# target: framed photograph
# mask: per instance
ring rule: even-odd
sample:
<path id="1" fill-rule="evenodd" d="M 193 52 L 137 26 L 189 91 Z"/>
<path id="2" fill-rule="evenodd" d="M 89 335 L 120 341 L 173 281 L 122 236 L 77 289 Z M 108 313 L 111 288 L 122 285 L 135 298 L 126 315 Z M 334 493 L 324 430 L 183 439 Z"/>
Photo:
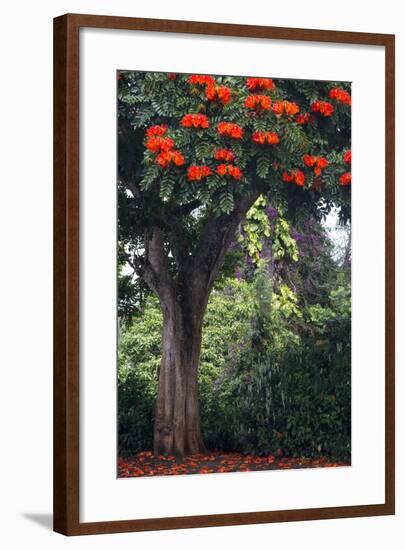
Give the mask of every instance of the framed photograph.
<path id="1" fill-rule="evenodd" d="M 54 530 L 62 534 L 75 535 L 385 515 L 395 513 L 394 400 L 394 35 L 69 14 L 54 19 Z"/>

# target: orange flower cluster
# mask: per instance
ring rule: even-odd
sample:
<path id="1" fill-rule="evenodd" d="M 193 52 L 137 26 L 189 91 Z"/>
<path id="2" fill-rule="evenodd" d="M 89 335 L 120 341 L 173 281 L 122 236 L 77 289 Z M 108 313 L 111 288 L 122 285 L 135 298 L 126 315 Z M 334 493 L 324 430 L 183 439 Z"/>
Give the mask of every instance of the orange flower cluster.
<path id="1" fill-rule="evenodd" d="M 279 449 L 275 454 L 266 456 L 244 455 L 240 453 L 225 453 L 212 451 L 208 454 L 195 454 L 179 459 L 173 456 L 154 455 L 149 451 L 141 452 L 131 458 L 118 458 L 118 478 L 171 475 L 220 473 L 229 472 L 241 472 L 314 467 L 339 467 L 348 465 L 342 462 L 332 462 L 327 458 L 322 456 L 316 459 L 312 459 L 301 457 L 284 457 Z"/>
<path id="2" fill-rule="evenodd" d="M 171 164 L 178 166 L 184 165 L 185 161 L 184 156 L 177 150 L 171 150 L 169 151 L 164 151 L 159 154 L 156 158 L 156 163 L 163 168 L 165 168 Z"/>
<path id="3" fill-rule="evenodd" d="M 241 139 L 243 135 L 243 129 L 238 125 L 233 123 L 227 122 L 220 122 L 217 126 L 218 133 L 223 136 L 227 136 L 231 137 L 235 139 Z"/>
<path id="4" fill-rule="evenodd" d="M 285 182 L 292 182 L 301 187 L 304 186 L 305 182 L 305 176 L 303 172 L 299 170 L 291 170 L 290 172 L 284 171 L 282 175 L 282 180 Z"/>
<path id="5" fill-rule="evenodd" d="M 225 161 L 226 163 L 219 164 L 216 169 L 217 173 L 222 176 L 231 176 L 233 179 L 240 180 L 242 176 L 242 173 L 239 167 L 227 163 L 233 162 L 235 159 L 235 155 L 231 150 L 223 148 L 215 150 L 214 157 L 215 159 L 221 161 Z M 222 124 L 229 124 L 227 123 L 219 123 Z M 236 129 L 233 129 L 234 134 Z M 232 134 L 232 128 L 230 131 Z M 233 126 L 238 126 L 236 125 L 230 125 Z M 225 135 L 230 135 L 229 133 Z"/>
<path id="6" fill-rule="evenodd" d="M 277 102 L 273 103 L 272 108 L 273 113 L 277 116 L 280 116 L 284 114 L 287 115 L 295 115 L 300 112 L 298 111 L 300 110 L 299 106 L 295 103 L 284 100 L 284 101 Z"/>
<path id="7" fill-rule="evenodd" d="M 303 159 L 304 163 L 307 167 L 313 167 L 314 169 L 314 175 L 319 176 L 324 168 L 326 168 L 329 164 L 326 158 L 317 156 L 308 155 L 304 155 Z"/>
<path id="8" fill-rule="evenodd" d="M 218 149 L 215 151 L 214 158 L 217 160 L 222 160 L 227 162 L 231 162 L 235 160 L 235 156 L 233 152 L 230 150 L 222 148 L 223 149 Z"/>
<path id="9" fill-rule="evenodd" d="M 146 142 L 146 148 L 154 153 L 158 153 L 164 151 L 168 151 L 174 148 L 174 143 L 172 139 L 167 137 L 162 137 L 158 136 L 156 137 L 149 137 Z"/>
<path id="10" fill-rule="evenodd" d="M 333 114 L 334 110 L 333 105 L 328 102 L 318 100 L 311 104 L 311 110 L 314 112 L 318 112 L 324 116 L 327 117 L 331 116 Z"/>
<path id="11" fill-rule="evenodd" d="M 206 86 L 212 86 L 215 82 L 215 81 L 212 76 L 209 76 L 205 74 L 191 74 L 188 78 L 189 83 L 194 85 L 193 86 L 203 85 Z"/>
<path id="12" fill-rule="evenodd" d="M 165 134 L 169 126 L 165 125 L 154 125 L 147 129 L 146 134 L 148 137 L 159 136 Z"/>
<path id="13" fill-rule="evenodd" d="M 252 134 L 252 138 L 255 143 L 261 144 L 265 144 L 274 145 L 279 143 L 280 139 L 277 133 L 273 132 L 263 131 L 257 131 Z"/>
<path id="14" fill-rule="evenodd" d="M 250 95 L 246 98 L 245 102 L 245 106 L 248 108 L 254 109 L 256 108 L 260 108 L 264 110 L 269 110 L 271 106 L 272 103 L 271 98 L 265 95 Z"/>
<path id="15" fill-rule="evenodd" d="M 198 166 L 194 165 L 193 165 L 188 168 L 187 175 L 189 181 L 193 181 L 200 180 L 211 175 L 212 171 L 211 168 L 205 165 Z"/>
<path id="16" fill-rule="evenodd" d="M 342 186 L 346 186 L 350 184 L 351 184 L 351 173 L 349 172 L 345 172 L 347 173 L 342 174 L 339 179 L 339 184 Z"/>
<path id="17" fill-rule="evenodd" d="M 344 155 L 344 163 L 349 164 L 351 164 L 352 160 L 352 155 L 351 150 L 347 150 Z"/>
<path id="18" fill-rule="evenodd" d="M 240 180 L 242 176 L 242 173 L 239 167 L 229 164 L 221 164 L 217 167 L 216 171 L 219 175 L 224 176 L 228 175 L 232 177 L 233 179 Z"/>
<path id="19" fill-rule="evenodd" d="M 177 75 L 175 74 L 177 73 L 168 73 L 167 76 L 169 80 L 176 80 Z"/>
<path id="20" fill-rule="evenodd" d="M 184 127 L 189 128 L 207 128 L 209 127 L 209 123 L 208 119 L 205 115 L 199 114 L 188 114 L 184 115 L 181 121 L 181 125 Z"/>
<path id="21" fill-rule="evenodd" d="M 301 113 L 303 114 L 298 114 L 295 119 L 298 124 L 303 125 L 308 123 L 310 119 L 310 117 L 309 113 Z"/>
<path id="22" fill-rule="evenodd" d="M 205 94 L 207 99 L 210 101 L 218 101 L 225 105 L 231 100 L 231 91 L 229 87 L 225 86 L 217 86 L 211 85 L 207 86 Z"/>
<path id="23" fill-rule="evenodd" d="M 350 94 L 345 90 L 341 88 L 332 88 L 329 92 L 329 98 L 337 101 L 347 105 L 351 105 L 351 103 L 352 103 Z"/>
<path id="24" fill-rule="evenodd" d="M 154 153 L 158 153 L 156 159 L 156 163 L 163 168 L 164 168 L 171 164 L 178 166 L 184 165 L 185 161 L 183 155 L 177 150 L 173 150 L 174 142 L 170 137 L 163 137 L 167 130 L 167 125 L 156 125 L 147 129 L 146 134 L 148 138 L 145 145 L 147 149 Z"/>
<path id="25" fill-rule="evenodd" d="M 274 81 L 270 78 L 247 78 L 246 84 L 248 89 L 250 90 L 254 90 L 258 88 L 260 89 L 264 89 L 271 90 L 275 88 Z"/>

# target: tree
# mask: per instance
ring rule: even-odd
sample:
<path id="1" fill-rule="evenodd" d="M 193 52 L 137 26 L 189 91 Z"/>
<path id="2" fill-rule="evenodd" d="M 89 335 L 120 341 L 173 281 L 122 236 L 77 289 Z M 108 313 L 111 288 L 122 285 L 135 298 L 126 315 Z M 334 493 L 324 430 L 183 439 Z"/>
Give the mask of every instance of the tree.
<path id="1" fill-rule="evenodd" d="M 162 355 L 154 420 L 154 454 L 181 456 L 205 451 L 200 426 L 197 379 L 201 342 L 202 323 L 209 296 L 237 230 L 249 210 L 260 196 L 271 197 L 271 202 L 294 221 L 310 216 L 322 217 L 336 204 L 343 221 L 350 217 L 350 173 L 348 169 L 348 151 L 350 147 L 350 97 L 347 84 L 261 78 L 221 77 L 131 72 L 118 73 L 118 217 L 119 259 L 132 267 L 139 281 L 143 281 L 158 298 L 163 314 Z"/>

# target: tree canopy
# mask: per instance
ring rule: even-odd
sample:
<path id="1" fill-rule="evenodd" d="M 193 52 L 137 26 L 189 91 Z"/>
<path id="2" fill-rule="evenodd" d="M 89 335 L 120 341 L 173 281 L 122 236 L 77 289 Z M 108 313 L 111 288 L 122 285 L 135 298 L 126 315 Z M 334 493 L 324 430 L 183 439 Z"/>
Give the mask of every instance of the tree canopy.
<path id="1" fill-rule="evenodd" d="M 118 74 L 119 158 L 119 240 L 139 270 L 147 250 L 145 235 L 156 225 L 163 231 L 172 271 L 192 256 L 194 259 L 210 248 L 210 234 L 239 216 L 234 213 L 247 210 L 259 195 L 270 197 L 271 203 L 295 220 L 314 216 L 318 218 L 327 214 L 333 205 L 339 208 L 341 220 L 346 221 L 350 216 L 350 138 L 351 128 L 349 83 L 218 76 L 128 72 Z"/>
<path id="2" fill-rule="evenodd" d="M 302 230 L 306 222 L 318 223 L 335 207 L 343 224 L 350 219 L 351 109 L 350 83 L 344 83 L 231 76 L 191 75 L 123 71 L 118 73 L 118 213 L 119 264 L 131 266 L 136 275 L 135 282 L 127 277 L 120 280 L 120 308 L 123 312 L 142 302 L 151 291 L 158 297 L 162 313 L 162 353 L 154 418 L 154 454 L 185 456 L 205 449 L 201 434 L 198 392 L 198 378 L 204 316 L 214 284 L 225 273 L 231 250 L 238 247 L 237 236 L 245 242 L 249 256 L 258 268 L 266 251 L 261 237 L 273 235 L 266 264 L 267 275 L 257 281 L 276 280 L 277 261 L 284 255 L 297 259 L 298 246 L 289 229 Z M 295 294 L 287 284 L 279 284 L 277 293 L 270 297 L 263 285 L 263 294 L 257 316 L 258 327 L 252 345 L 256 353 L 265 353 L 267 328 L 266 312 L 270 306 L 297 315 L 299 311 Z M 290 270 L 289 278 L 300 275 Z M 277 213 L 272 219 L 271 208 Z M 272 325 L 276 332 L 281 326 Z"/>

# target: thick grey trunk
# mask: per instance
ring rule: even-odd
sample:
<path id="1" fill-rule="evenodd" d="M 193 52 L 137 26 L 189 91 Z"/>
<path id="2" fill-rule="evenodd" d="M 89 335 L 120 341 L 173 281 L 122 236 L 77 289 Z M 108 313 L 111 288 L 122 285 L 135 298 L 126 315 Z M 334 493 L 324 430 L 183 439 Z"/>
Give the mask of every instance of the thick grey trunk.
<path id="1" fill-rule="evenodd" d="M 155 410 L 154 435 L 154 455 L 170 455 L 181 456 L 204 452 L 204 447 L 200 427 L 198 392 L 198 382 L 197 377 L 201 343 L 201 333 L 203 312 L 184 312 L 176 303 L 164 308 L 163 346 L 158 385 L 158 393 Z"/>

